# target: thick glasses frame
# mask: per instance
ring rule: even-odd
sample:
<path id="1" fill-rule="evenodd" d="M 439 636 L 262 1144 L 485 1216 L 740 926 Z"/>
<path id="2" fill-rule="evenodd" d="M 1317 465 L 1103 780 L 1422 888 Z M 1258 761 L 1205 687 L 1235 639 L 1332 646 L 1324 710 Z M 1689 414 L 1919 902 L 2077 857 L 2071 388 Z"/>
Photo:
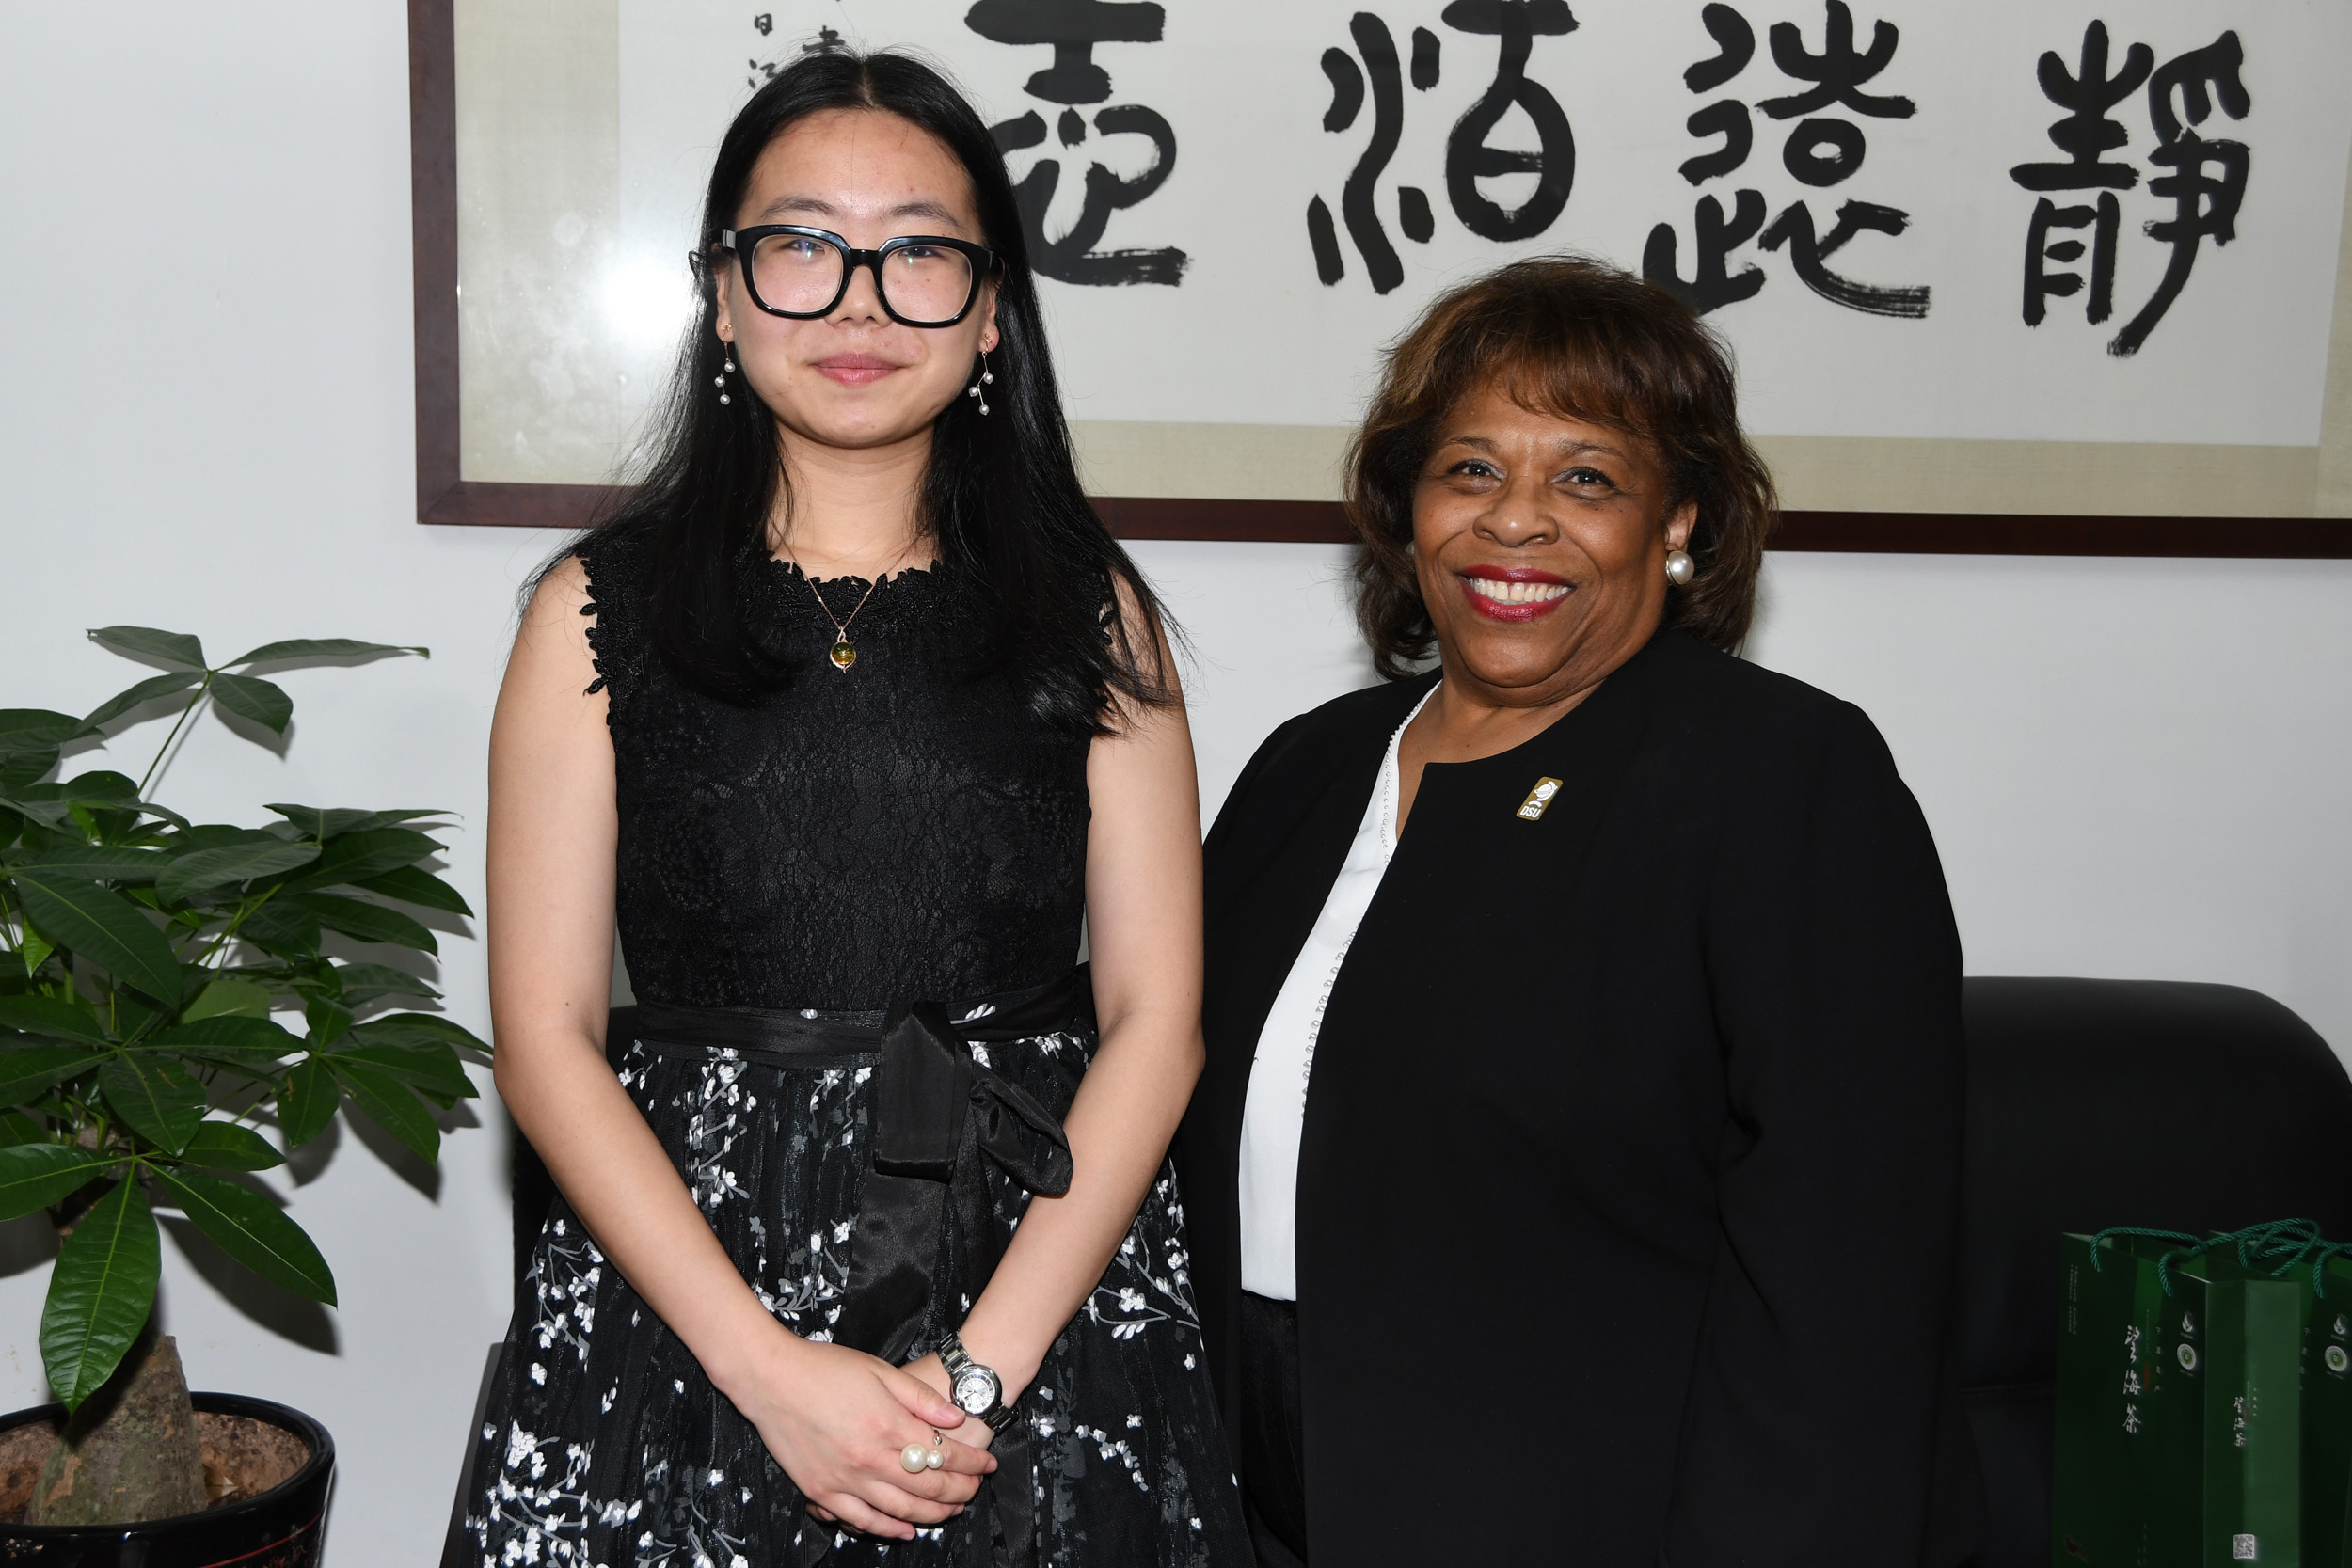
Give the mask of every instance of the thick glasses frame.
<path id="1" fill-rule="evenodd" d="M 830 314 L 840 305 L 859 266 L 872 271 L 879 301 L 892 321 L 913 327 L 946 327 L 963 321 L 977 301 L 982 285 L 995 273 L 1000 259 L 987 247 L 946 236 L 911 235 L 893 237 L 875 249 L 855 249 L 842 235 L 819 229 L 794 225 L 764 225 L 739 230 L 722 230 L 721 245 L 736 255 L 752 302 L 768 314 L 793 320 L 817 319 Z M 780 234 L 817 240 L 831 245 L 843 258 L 839 287 L 831 300 L 820 309 L 798 311 L 780 309 L 760 298 L 750 260 L 761 240 Z M 949 249 L 962 254 L 972 265 L 972 279 L 966 300 L 952 316 L 936 320 L 922 320 L 901 314 L 889 301 L 882 262 L 895 251 L 916 245 Z"/>

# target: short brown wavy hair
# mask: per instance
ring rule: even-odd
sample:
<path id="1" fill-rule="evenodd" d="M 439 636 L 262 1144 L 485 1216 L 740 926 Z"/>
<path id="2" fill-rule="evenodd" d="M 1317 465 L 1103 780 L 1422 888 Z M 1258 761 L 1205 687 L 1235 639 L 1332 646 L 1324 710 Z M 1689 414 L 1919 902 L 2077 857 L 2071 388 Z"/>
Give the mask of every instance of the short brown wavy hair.
<path id="1" fill-rule="evenodd" d="M 1443 418 L 1470 395 L 1498 387 L 1527 407 L 1624 431 L 1650 444 L 1666 474 L 1669 511 L 1695 499 L 1698 513 L 1687 548 L 1697 567 L 1691 584 L 1669 591 L 1664 622 L 1726 652 L 1736 650 L 1751 625 L 1763 547 L 1779 514 L 1772 477 L 1738 424 L 1733 370 L 1726 347 L 1692 309 L 1667 293 L 1613 266 L 1575 255 L 1523 259 L 1438 297 L 1386 357 L 1383 380 L 1345 460 L 1345 507 L 1362 547 L 1356 565 L 1359 619 L 1384 677 L 1401 679 L 1431 653 L 1436 634 L 1420 592 L 1411 552 L 1414 493 Z"/>

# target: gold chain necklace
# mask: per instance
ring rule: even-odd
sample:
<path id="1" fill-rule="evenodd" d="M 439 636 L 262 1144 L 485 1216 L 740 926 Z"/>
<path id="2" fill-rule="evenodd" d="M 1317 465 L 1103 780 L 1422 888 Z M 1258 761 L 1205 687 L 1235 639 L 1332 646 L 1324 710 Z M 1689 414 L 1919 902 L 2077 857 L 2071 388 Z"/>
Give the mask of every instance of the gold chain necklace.
<path id="1" fill-rule="evenodd" d="M 882 580 L 881 573 L 871 580 L 866 592 L 846 620 L 834 617 L 813 578 L 803 566 L 802 570 L 803 580 L 810 588 L 825 616 L 835 626 L 836 639 L 830 650 L 831 662 L 838 670 L 846 673 L 856 661 L 858 655 L 848 635 L 848 627 L 856 618 Z"/>

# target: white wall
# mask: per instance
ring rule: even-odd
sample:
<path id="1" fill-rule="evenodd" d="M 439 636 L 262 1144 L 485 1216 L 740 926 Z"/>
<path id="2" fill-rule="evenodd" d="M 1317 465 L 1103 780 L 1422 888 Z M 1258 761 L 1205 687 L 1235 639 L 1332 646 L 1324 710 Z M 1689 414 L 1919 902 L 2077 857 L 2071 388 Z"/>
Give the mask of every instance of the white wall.
<path id="1" fill-rule="evenodd" d="M 229 7 L 10 8 L 0 13 L 0 587 L 12 664 L 0 705 L 86 708 L 138 673 L 82 641 L 83 627 L 126 621 L 199 632 L 217 655 L 283 635 L 342 635 L 433 645 L 434 659 L 290 675 L 297 728 L 282 761 L 209 726 L 177 765 L 167 794 L 197 815 L 257 822 L 261 800 L 458 809 L 451 877 L 471 895 L 479 891 L 483 746 L 515 585 L 550 541 L 540 535 L 419 528 L 413 518 L 405 21 L 394 0 L 334 7 L 249 0 Z M 2352 564 L 1782 556 L 1772 561 L 1756 657 L 1861 702 L 1881 722 L 1939 832 L 1975 971 L 2217 978 L 2267 990 L 2352 1046 L 2352 983 L 2344 978 L 2352 836 L 2340 788 L 2352 750 Z M 453 1134 L 436 1182 L 345 1132 L 307 1181 L 281 1183 L 339 1274 L 343 1308 L 305 1317 L 278 1297 L 237 1306 L 167 1243 L 166 1309 L 197 1382 L 300 1404 L 335 1430 L 344 1464 L 330 1542 L 336 1568 L 429 1561 L 441 1533 L 485 1345 L 502 1329 L 508 1257 L 501 1136 L 494 1127 Z M 1315 546 L 1150 545 L 1136 550 L 1192 629 L 1204 796 L 1213 803 L 1274 721 L 1366 679 L 1341 594 L 1342 551 Z M 43 1398 L 35 1336 L 44 1273 L 22 1232 L 0 1235 L 0 1407 Z M 451 940 L 442 974 L 456 1017 L 485 1026 L 480 943 Z"/>

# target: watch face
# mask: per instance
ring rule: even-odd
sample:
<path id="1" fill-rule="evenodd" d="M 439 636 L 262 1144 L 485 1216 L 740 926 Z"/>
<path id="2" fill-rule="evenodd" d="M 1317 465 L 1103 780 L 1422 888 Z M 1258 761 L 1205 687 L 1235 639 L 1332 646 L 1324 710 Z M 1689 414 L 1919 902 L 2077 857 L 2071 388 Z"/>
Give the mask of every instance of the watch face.
<path id="1" fill-rule="evenodd" d="M 985 1369 L 970 1366 L 956 1376 L 953 1386 L 953 1402 L 968 1415 L 985 1415 L 998 1401 L 998 1388 L 993 1375 Z"/>

